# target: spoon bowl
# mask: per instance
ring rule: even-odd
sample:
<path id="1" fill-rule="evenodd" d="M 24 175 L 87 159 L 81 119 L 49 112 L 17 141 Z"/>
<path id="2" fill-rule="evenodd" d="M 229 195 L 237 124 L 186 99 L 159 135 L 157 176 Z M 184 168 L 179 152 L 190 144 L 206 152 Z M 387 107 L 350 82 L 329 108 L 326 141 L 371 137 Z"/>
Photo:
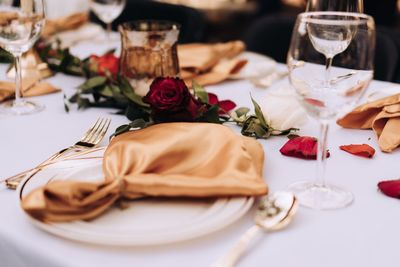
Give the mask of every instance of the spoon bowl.
<path id="1" fill-rule="evenodd" d="M 292 192 L 280 191 L 261 199 L 255 216 L 255 225 L 250 228 L 243 234 L 239 240 L 224 257 L 215 263 L 212 267 L 233 267 L 239 259 L 255 236 L 264 231 L 274 231 L 282 229 L 288 225 L 292 221 L 293 217 L 297 210 L 298 206 L 298 201 Z"/>

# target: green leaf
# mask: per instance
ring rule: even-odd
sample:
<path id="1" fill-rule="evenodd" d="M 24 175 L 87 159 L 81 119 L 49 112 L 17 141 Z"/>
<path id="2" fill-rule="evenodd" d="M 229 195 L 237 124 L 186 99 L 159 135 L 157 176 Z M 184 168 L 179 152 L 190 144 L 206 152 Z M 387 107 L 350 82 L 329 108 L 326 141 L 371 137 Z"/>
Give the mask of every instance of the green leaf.
<path id="1" fill-rule="evenodd" d="M 257 117 L 260 121 L 261 123 L 264 127 L 268 127 L 268 125 L 265 119 L 260 106 L 259 105 L 253 98 L 251 95 L 251 99 L 254 106 L 255 112 L 255 113 Z"/>
<path id="2" fill-rule="evenodd" d="M 69 114 L 70 109 L 68 104 L 68 100 L 65 94 L 63 94 L 63 98 L 64 108 L 67 114 L 68 112 Z"/>
<path id="3" fill-rule="evenodd" d="M 89 99 L 85 98 L 78 97 L 77 99 L 78 109 L 85 109 L 89 107 L 90 107 L 90 103 Z"/>
<path id="4" fill-rule="evenodd" d="M 106 85 L 104 86 L 103 86 L 98 89 L 98 93 L 103 96 L 108 97 L 112 97 L 113 95 L 113 91 L 111 87 L 112 86 Z"/>
<path id="5" fill-rule="evenodd" d="M 131 104 L 127 106 L 125 110 L 125 114 L 128 119 L 132 121 L 134 121 L 138 119 L 144 119 L 148 120 L 150 113 L 151 112 L 148 112 L 141 107 L 133 104 Z"/>
<path id="6" fill-rule="evenodd" d="M 243 116 L 247 115 L 247 114 L 250 110 L 249 108 L 245 107 L 241 107 L 239 108 L 234 111 L 239 118 Z"/>
<path id="7" fill-rule="evenodd" d="M 81 85 L 78 88 L 84 91 L 87 91 L 88 89 L 92 89 L 94 88 L 105 84 L 107 80 L 106 77 L 101 76 L 98 76 L 91 78 L 86 81 Z"/>
<path id="8" fill-rule="evenodd" d="M 192 85 L 194 92 L 195 96 L 197 96 L 199 100 L 203 103 L 208 104 L 209 102 L 208 94 L 204 88 L 194 80 L 192 81 Z"/>
<path id="9" fill-rule="evenodd" d="M 290 134 L 286 136 L 289 138 L 287 139 L 293 139 L 299 137 L 299 135 L 295 134 Z"/>
<path id="10" fill-rule="evenodd" d="M 199 119 L 202 121 L 212 123 L 221 123 L 219 113 L 219 108 L 217 105 L 213 105 L 203 114 L 202 118 Z"/>
<path id="11" fill-rule="evenodd" d="M 134 90 L 130 84 L 125 78 L 121 78 L 120 81 L 120 89 L 123 95 L 133 102 L 141 106 L 148 107 L 149 105 L 143 102 L 142 97 L 138 95 L 134 92 Z"/>
<path id="12" fill-rule="evenodd" d="M 147 122 L 145 120 L 141 119 L 137 119 L 133 121 L 129 124 L 131 128 L 139 128 L 141 129 L 146 127 L 147 126 Z"/>
<path id="13" fill-rule="evenodd" d="M 113 134 L 111 135 L 109 139 L 111 139 L 113 137 L 129 131 L 131 128 L 132 127 L 128 124 L 123 124 L 125 125 L 122 125 L 118 127 L 117 128 Z"/>

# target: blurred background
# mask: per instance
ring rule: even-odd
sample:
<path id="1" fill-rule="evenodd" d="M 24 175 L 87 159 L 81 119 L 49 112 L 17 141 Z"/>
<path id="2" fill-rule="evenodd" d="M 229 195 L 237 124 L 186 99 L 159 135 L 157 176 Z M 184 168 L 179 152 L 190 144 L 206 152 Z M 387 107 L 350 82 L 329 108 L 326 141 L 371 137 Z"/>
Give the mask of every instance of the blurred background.
<path id="1" fill-rule="evenodd" d="M 128 0 L 123 13 L 111 24 L 115 31 L 121 22 L 143 19 L 159 19 L 176 21 L 182 25 L 179 39 L 179 43 L 186 43 L 201 42 L 210 43 L 234 40 L 243 40 L 248 50 L 270 56 L 279 62 L 285 62 L 296 15 L 305 10 L 307 0 Z M 374 17 L 377 27 L 377 43 L 375 59 L 375 78 L 395 82 L 400 82 L 400 23 L 399 18 L 400 0 L 364 0 L 364 12 Z M 48 18 L 51 19 L 72 14 L 77 12 L 89 10 L 89 0 L 70 0 L 62 2 L 58 0 L 46 0 Z M 94 22 L 102 24 L 92 13 L 89 18 Z"/>

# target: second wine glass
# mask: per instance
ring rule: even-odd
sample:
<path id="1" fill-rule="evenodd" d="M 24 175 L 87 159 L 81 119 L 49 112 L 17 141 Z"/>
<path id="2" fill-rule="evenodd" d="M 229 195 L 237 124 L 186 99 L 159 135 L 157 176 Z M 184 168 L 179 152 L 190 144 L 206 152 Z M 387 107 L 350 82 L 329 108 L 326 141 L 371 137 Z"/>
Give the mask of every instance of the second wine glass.
<path id="1" fill-rule="evenodd" d="M 110 37 L 112 29 L 112 23 L 116 18 L 120 16 L 125 7 L 126 3 L 126 0 L 90 0 L 90 8 L 99 19 L 106 24 L 107 36 L 107 40 L 110 40 L 111 37 Z"/>
<path id="2" fill-rule="evenodd" d="M 289 72 L 289 80 L 299 99 L 309 115 L 317 119 L 320 124 L 320 135 L 318 141 L 317 164 L 316 180 L 296 183 L 289 187 L 299 199 L 301 205 L 316 209 L 332 209 L 345 207 L 351 203 L 353 199 L 352 193 L 339 187 L 326 183 L 325 178 L 325 170 L 327 155 L 327 139 L 329 123 L 346 107 L 350 107 L 356 103 L 365 91 L 373 77 L 373 64 L 375 44 L 375 28 L 374 20 L 370 16 L 358 13 L 336 12 L 307 12 L 299 15 L 294 28 L 287 61 Z"/>
<path id="3" fill-rule="evenodd" d="M 307 3 L 306 8 L 306 12 L 325 11 L 350 12 L 359 13 L 363 13 L 364 9 L 363 0 L 308 0 Z"/>

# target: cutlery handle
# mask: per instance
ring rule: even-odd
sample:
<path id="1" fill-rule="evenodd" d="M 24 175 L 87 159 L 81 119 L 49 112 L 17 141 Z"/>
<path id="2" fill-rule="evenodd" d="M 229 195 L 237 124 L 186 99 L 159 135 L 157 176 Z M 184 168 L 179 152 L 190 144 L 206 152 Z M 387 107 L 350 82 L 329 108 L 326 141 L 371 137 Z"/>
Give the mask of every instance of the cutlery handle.
<path id="1" fill-rule="evenodd" d="M 7 187 L 7 188 L 15 190 L 20 182 L 21 182 L 28 173 L 33 172 L 35 173 L 40 170 L 46 164 L 53 160 L 58 158 L 71 149 L 73 147 L 69 147 L 57 152 L 41 163 L 33 168 L 24 171 L 7 178 L 3 180 L 3 181 Z"/>
<path id="2" fill-rule="evenodd" d="M 259 234 L 261 231 L 260 227 L 256 225 L 254 225 L 245 232 L 240 238 L 237 242 L 224 257 L 212 265 L 212 267 L 233 267 L 246 250 L 248 246 L 255 236 Z"/>

